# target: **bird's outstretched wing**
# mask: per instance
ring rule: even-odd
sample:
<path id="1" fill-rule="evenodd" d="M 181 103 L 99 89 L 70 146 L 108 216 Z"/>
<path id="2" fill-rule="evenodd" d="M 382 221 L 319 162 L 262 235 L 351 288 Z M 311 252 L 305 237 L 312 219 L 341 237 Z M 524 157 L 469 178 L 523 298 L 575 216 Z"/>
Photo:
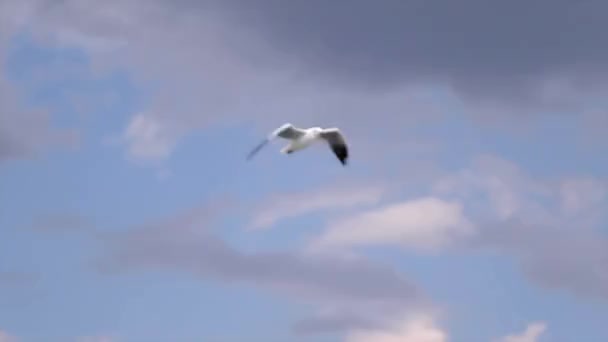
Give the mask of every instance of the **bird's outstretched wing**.
<path id="1" fill-rule="evenodd" d="M 270 140 L 268 139 L 264 139 L 264 140 L 254 147 L 247 156 L 247 160 L 249 160 L 253 158 Z"/>
<path id="2" fill-rule="evenodd" d="M 329 128 L 323 130 L 320 135 L 328 142 L 331 149 L 340 162 L 345 166 L 349 155 L 348 146 L 345 139 L 343 135 L 338 128 Z"/>
<path id="3" fill-rule="evenodd" d="M 286 123 L 278 128 L 273 132 L 271 134 L 268 139 L 271 139 L 275 137 L 279 137 L 290 140 L 299 138 L 305 134 L 305 131 L 299 128 L 295 127 L 291 124 L 290 123 Z"/>
<path id="4" fill-rule="evenodd" d="M 286 123 L 273 131 L 250 152 L 247 157 L 247 160 L 250 160 L 255 155 L 266 145 L 272 140 L 277 137 L 293 140 L 298 138 L 305 134 L 305 131 L 301 129 L 296 127 L 289 123 Z"/>

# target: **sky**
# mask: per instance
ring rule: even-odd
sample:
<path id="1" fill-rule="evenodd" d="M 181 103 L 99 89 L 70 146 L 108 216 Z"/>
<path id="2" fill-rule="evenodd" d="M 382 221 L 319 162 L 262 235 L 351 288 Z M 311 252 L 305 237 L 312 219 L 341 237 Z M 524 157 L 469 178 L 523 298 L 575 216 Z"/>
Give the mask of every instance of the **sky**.
<path id="1" fill-rule="evenodd" d="M 460 1 L 178 0 L 1 0 L 0 9 L 0 342 L 252 342 L 579 342 L 608 342 L 608 146 L 607 129 L 608 49 L 603 42 L 608 26 L 608 3 L 597 1 Z M 299 127 L 340 127 L 349 143 L 349 164 L 343 167 L 325 145 L 290 155 L 278 153 L 284 142 L 275 141 L 249 162 L 244 157 L 271 130 L 287 122 Z"/>

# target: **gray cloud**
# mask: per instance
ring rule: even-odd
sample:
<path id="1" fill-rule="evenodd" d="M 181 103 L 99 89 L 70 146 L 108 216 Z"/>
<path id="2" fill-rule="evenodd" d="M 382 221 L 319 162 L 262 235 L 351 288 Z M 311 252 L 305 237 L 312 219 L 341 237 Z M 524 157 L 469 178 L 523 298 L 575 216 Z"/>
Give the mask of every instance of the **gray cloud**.
<path id="1" fill-rule="evenodd" d="M 207 0 L 149 1 L 133 0 L 100 2 L 31 0 L 24 2 L 6 1 L 15 33 L 20 23 L 45 43 L 83 47 L 88 51 L 95 67 L 101 70 L 126 67 L 135 81 L 150 91 L 152 82 L 158 82 L 162 91 L 150 96 L 152 103 L 140 115 L 161 126 L 157 138 L 121 140 L 130 151 L 146 151 L 140 157 L 167 158 L 181 137 L 195 129 L 219 122 L 252 120 L 266 128 L 286 118 L 307 125 L 322 121 L 328 125 L 339 125 L 361 137 L 378 115 L 393 122 L 402 137 L 404 127 L 427 117 L 437 118 L 441 111 L 433 97 L 416 98 L 416 87 L 431 84 L 449 84 L 467 101 L 499 100 L 510 105 L 550 104 L 564 112 L 572 104 L 580 105 L 588 95 L 602 95 L 604 82 L 606 50 L 600 40 L 607 24 L 601 1 L 566 2 L 487 2 L 467 0 L 456 3 L 414 0 L 329 2 L 296 0 L 285 4 L 279 1 Z M 518 112 L 509 107 L 489 105 L 476 108 L 486 116 L 506 117 Z M 588 111 L 589 121 L 596 122 L 607 115 L 605 111 Z M 15 145 L 4 142 L 5 149 L 15 150 Z"/>
<path id="2" fill-rule="evenodd" d="M 518 219 L 510 220 L 487 225 L 472 244 L 477 248 L 487 248 L 504 252 L 514 256 L 518 261 L 526 276 L 544 288 L 558 290 L 565 290 L 583 297 L 608 299 L 608 237 L 597 231 L 584 229 L 574 226 L 556 227 L 552 226 L 532 225 Z"/>
<path id="3" fill-rule="evenodd" d="M 37 109 L 25 109 L 18 101 L 17 93 L 13 87 L 2 79 L 2 70 L 0 70 L 0 162 L 17 159 L 33 155 L 45 148 L 47 144 L 53 145 L 58 144 L 63 145 L 67 143 L 70 144 L 76 141 L 76 136 L 69 132 L 56 132 L 52 127 L 48 113 L 43 110 Z"/>
<path id="4" fill-rule="evenodd" d="M 602 42 L 608 27 L 608 3 L 590 0 L 573 2 L 565 0 L 551 1 L 483 1 L 477 0 L 451 1 L 397 0 L 367 1 L 314 1 L 298 0 L 285 3 L 274 0 L 234 0 L 219 2 L 248 27 L 257 28 L 280 51 L 303 63 L 319 74 L 331 75 L 349 82 L 360 81 L 367 85 L 386 86 L 402 83 L 435 82 L 450 84 L 465 95 L 479 95 L 526 102 L 538 99 L 535 88 L 545 81 L 570 81 L 579 90 L 597 84 L 604 84 L 606 80 L 608 49 Z M 192 5 L 197 2 L 185 0 L 180 3 Z"/>
<path id="5" fill-rule="evenodd" d="M 336 308 L 336 314 L 328 319 L 316 317 L 293 328 L 298 332 L 302 329 L 322 331 L 346 329 L 354 325 L 373 322 L 381 322 L 400 312 L 431 307 L 424 292 L 392 269 L 371 263 L 363 259 L 348 259 L 291 252 L 244 252 L 233 247 L 212 233 L 208 226 L 213 224 L 208 208 L 199 208 L 186 214 L 167 221 L 120 233 L 103 236 L 104 247 L 106 251 L 97 265 L 105 274 L 117 274 L 149 270 L 175 270 L 218 281 L 234 282 L 284 294 L 293 300 L 316 304 L 321 309 L 328 307 Z M 324 319 L 328 323 L 318 323 Z M 321 324 L 324 329 L 316 329 Z M 337 319 L 341 324 L 334 324 Z"/>
<path id="6" fill-rule="evenodd" d="M 30 3 L 8 0 L 0 3 L 0 133 L 0 162 L 30 157 L 45 149 L 50 145 L 72 146 L 77 143 L 78 136 L 75 131 L 65 130 L 60 130 L 54 127 L 50 113 L 46 108 L 28 108 L 22 93 L 18 87 L 9 80 L 7 66 L 10 51 L 9 44 L 12 35 L 16 33 L 15 28 L 19 26 Z"/>
<path id="7" fill-rule="evenodd" d="M 485 117 L 510 117 L 534 103 L 565 111 L 572 105 L 592 107 L 586 97 L 603 93 L 604 69 L 605 50 L 598 42 L 605 23 L 601 2 L 552 2 L 542 6 L 519 1 L 506 3 L 471 0 L 460 2 L 387 1 L 311 2 L 296 0 L 285 4 L 279 1 L 155 0 L 144 3 L 140 0 L 110 1 L 106 2 L 29 0 L 28 4 L 35 4 L 22 21 L 33 35 L 52 46 L 78 46 L 87 50 L 95 67 L 103 70 L 124 67 L 152 101 L 148 107 L 133 115 L 158 128 L 157 133 L 144 139 L 140 134 L 127 135 L 128 130 L 115 132 L 117 140 L 136 158 L 163 159 L 169 157 L 179 139 L 193 130 L 220 122 L 255 122 L 265 130 L 285 119 L 307 125 L 320 123 L 343 126 L 352 138 L 367 139 L 372 125 L 383 133 L 380 141 L 390 135 L 403 137 L 403 130 L 426 118 L 439 118 L 444 111 L 437 103 L 437 97 L 418 92 L 430 84 L 450 84 L 467 102 L 479 105 L 467 107 L 469 112 L 483 113 Z M 606 115 L 604 111 L 588 111 L 591 122 Z M 395 122 L 388 133 L 381 123 L 386 120 Z M 461 109 L 461 103 L 455 102 L 449 105 Z M 502 105 L 493 105 L 493 100 L 500 100 Z"/>
<path id="8" fill-rule="evenodd" d="M 582 297 L 608 299 L 608 237 L 604 230 L 608 200 L 605 190 L 608 183 L 605 178 L 567 178 L 547 179 L 534 177 L 520 169 L 516 164 L 494 157 L 484 156 L 475 160 L 471 166 L 443 179 L 435 184 L 437 193 L 461 200 L 477 225 L 477 234 L 460 246 L 467 251 L 488 250 L 500 252 L 513 257 L 519 264 L 524 274 L 537 285 L 547 288 L 570 292 Z"/>
<path id="9" fill-rule="evenodd" d="M 268 252 L 264 253 L 246 254 L 233 249 L 221 240 L 210 235 L 186 236 L 170 236 L 175 231 L 168 230 L 164 233 L 150 236 L 144 231 L 126 238 L 128 242 L 122 246 L 114 257 L 115 265 L 138 267 L 161 267 L 174 268 L 200 275 L 280 287 L 288 291 L 295 290 L 309 296 L 323 296 L 346 299 L 368 298 L 384 300 L 408 300 L 417 293 L 415 289 L 397 275 L 361 261 L 353 262 L 308 258 L 296 254 Z"/>
<path id="10" fill-rule="evenodd" d="M 265 132 L 286 119 L 304 125 L 322 124 L 342 126 L 352 139 L 366 139 L 371 134 L 370 126 L 377 127 L 376 136 L 402 136 L 403 130 L 416 124 L 439 118 L 442 114 L 441 106 L 437 105 L 432 95 L 418 88 L 399 89 L 393 92 L 371 93 L 322 82 L 314 75 L 298 71 L 293 62 L 268 44 L 266 39 L 247 27 L 243 27 L 229 15 L 224 4 L 216 4 L 206 1 L 191 3 L 158 0 L 148 1 L 134 0 L 100 2 L 90 1 L 61 1 L 29 0 L 30 10 L 25 12 L 23 23 L 37 42 L 49 47 L 65 46 L 83 48 L 88 54 L 95 70 L 127 70 L 131 79 L 150 100 L 141 111 L 129 114 L 155 129 L 156 134 L 143 137 L 134 130 L 129 134 L 127 129 L 115 132 L 112 140 L 123 143 L 130 153 L 142 158 L 163 159 L 170 155 L 179 139 L 193 130 L 219 123 L 253 122 Z M 393 121 L 396 125 L 388 129 L 380 122 L 370 117 L 369 113 L 375 113 Z M 125 127 L 134 123 L 126 118 Z"/>

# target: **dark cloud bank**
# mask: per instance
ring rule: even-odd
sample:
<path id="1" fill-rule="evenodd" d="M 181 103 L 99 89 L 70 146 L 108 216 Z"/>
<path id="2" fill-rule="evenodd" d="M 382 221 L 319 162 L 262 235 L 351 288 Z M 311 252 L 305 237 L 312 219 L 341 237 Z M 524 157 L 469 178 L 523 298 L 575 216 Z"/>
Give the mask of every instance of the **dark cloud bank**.
<path id="1" fill-rule="evenodd" d="M 496 99 L 522 103 L 541 100 L 536 92 L 541 83 L 552 80 L 567 81 L 579 91 L 605 85 L 608 62 L 608 45 L 603 43 L 608 27 L 608 3 L 604 1 L 585 0 L 491 1 L 473 0 L 451 1 L 399 0 L 370 1 L 362 0 L 345 1 L 297 0 L 286 2 L 275 0 L 229 0 L 215 2 L 216 6 L 224 8 L 243 25 L 261 32 L 280 51 L 300 61 L 320 75 L 337 78 L 349 84 L 359 84 L 381 88 L 402 83 L 437 82 L 451 85 L 462 95 L 485 99 Z M 190 5 L 201 2 L 182 0 L 181 5 Z"/>

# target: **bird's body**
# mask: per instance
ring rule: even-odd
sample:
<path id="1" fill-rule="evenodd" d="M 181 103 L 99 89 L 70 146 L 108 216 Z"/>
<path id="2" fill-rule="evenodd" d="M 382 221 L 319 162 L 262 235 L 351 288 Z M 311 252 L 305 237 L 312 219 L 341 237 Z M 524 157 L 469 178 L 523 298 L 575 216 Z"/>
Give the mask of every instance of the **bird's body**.
<path id="1" fill-rule="evenodd" d="M 280 151 L 283 153 L 289 154 L 306 148 L 312 145 L 317 142 L 321 141 L 319 134 L 320 128 L 314 129 L 311 128 L 304 131 L 304 134 L 297 137 L 291 138 L 290 142 Z"/>
<path id="2" fill-rule="evenodd" d="M 297 151 L 302 150 L 320 141 L 326 141 L 336 156 L 343 165 L 346 165 L 346 161 L 348 157 L 348 149 L 344 138 L 339 129 L 335 128 L 324 129 L 320 127 L 314 127 L 306 129 L 297 128 L 290 124 L 286 123 L 274 131 L 263 141 L 249 153 L 248 159 L 250 159 L 264 146 L 270 141 L 277 137 L 289 140 L 289 143 L 281 149 L 281 153 L 287 154 L 291 154 Z"/>

